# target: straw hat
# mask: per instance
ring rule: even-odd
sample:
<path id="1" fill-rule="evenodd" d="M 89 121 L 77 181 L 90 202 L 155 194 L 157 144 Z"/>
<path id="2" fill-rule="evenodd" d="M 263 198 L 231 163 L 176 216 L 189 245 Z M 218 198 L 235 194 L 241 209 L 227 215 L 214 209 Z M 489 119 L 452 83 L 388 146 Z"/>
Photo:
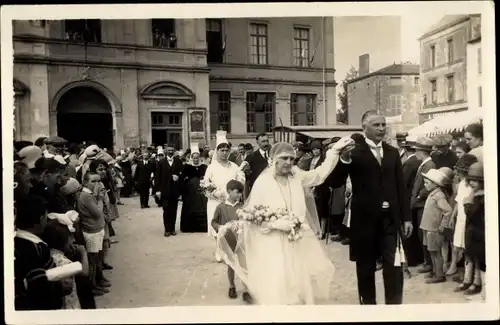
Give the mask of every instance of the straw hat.
<path id="1" fill-rule="evenodd" d="M 37 146 L 27 146 L 22 149 L 18 152 L 18 156 L 19 156 L 22 162 L 26 163 L 29 169 L 35 168 L 35 162 L 42 157 L 42 150 Z"/>
<path id="2" fill-rule="evenodd" d="M 427 179 L 431 181 L 439 186 L 445 186 L 449 184 L 450 184 L 451 180 L 442 170 L 435 169 L 431 169 L 426 173 L 422 173 L 422 176 Z"/>
<path id="3" fill-rule="evenodd" d="M 433 140 L 427 137 L 418 137 L 413 147 L 415 150 L 426 151 L 430 152 L 433 150 L 434 142 Z"/>

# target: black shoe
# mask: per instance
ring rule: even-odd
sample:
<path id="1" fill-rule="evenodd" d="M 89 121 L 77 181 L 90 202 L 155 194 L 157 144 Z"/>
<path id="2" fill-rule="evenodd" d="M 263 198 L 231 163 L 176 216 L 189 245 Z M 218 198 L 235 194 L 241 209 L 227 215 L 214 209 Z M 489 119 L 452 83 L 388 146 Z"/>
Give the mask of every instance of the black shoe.
<path id="1" fill-rule="evenodd" d="M 149 207 L 151 206 L 148 205 L 144 206 L 144 208 L 151 208 Z"/>
<path id="2" fill-rule="evenodd" d="M 349 245 L 350 244 L 350 240 L 347 238 L 346 238 L 342 240 L 341 243 L 343 245 Z"/>
<path id="3" fill-rule="evenodd" d="M 142 206 L 141 205 L 141 209 L 144 209 L 146 207 Z"/>
<path id="4" fill-rule="evenodd" d="M 243 301 L 247 303 L 248 304 L 253 304 L 253 299 L 251 295 L 247 292 L 244 292 L 242 296 Z"/>
<path id="5" fill-rule="evenodd" d="M 114 267 L 109 264 L 105 263 L 103 263 L 103 270 L 112 270 Z"/>
<path id="6" fill-rule="evenodd" d="M 237 298 L 237 293 L 235 288 L 229 288 L 228 295 L 229 298 L 233 299 Z"/>
<path id="7" fill-rule="evenodd" d="M 165 237 L 169 237 L 171 235 L 170 232 L 165 232 L 164 235 Z"/>
<path id="8" fill-rule="evenodd" d="M 331 240 L 334 242 L 342 242 L 345 238 L 344 239 L 341 235 L 337 234 L 335 234 L 331 236 L 330 239 Z"/>
<path id="9" fill-rule="evenodd" d="M 94 288 L 93 287 L 92 292 L 93 296 L 101 296 L 105 294 L 106 292 L 103 291 L 102 288 L 96 288 L 98 287 Z"/>
<path id="10" fill-rule="evenodd" d="M 177 234 L 175 231 L 174 232 L 170 232 L 171 237 L 172 236 L 176 236 Z"/>

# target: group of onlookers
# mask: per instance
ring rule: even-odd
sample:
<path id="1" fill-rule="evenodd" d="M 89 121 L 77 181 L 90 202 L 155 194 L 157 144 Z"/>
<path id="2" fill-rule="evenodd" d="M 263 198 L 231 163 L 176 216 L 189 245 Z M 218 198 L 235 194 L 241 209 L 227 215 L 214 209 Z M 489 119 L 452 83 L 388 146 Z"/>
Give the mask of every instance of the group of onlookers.
<path id="1" fill-rule="evenodd" d="M 407 196 L 411 202 L 412 220 L 415 231 L 404 243 L 408 266 L 420 266 L 416 272 L 426 275 L 426 282 L 429 284 L 445 282 L 449 276 L 459 283 L 455 290 L 469 296 L 484 293 L 485 249 L 483 154 L 483 125 L 478 123 L 466 126 L 463 139 L 455 139 L 446 133 L 433 138 L 425 137 L 412 138 L 406 134 L 400 136 L 398 140 L 402 162 Z M 460 272 L 459 264 L 464 264 L 464 273 Z M 407 267 L 406 272 L 411 275 Z"/>

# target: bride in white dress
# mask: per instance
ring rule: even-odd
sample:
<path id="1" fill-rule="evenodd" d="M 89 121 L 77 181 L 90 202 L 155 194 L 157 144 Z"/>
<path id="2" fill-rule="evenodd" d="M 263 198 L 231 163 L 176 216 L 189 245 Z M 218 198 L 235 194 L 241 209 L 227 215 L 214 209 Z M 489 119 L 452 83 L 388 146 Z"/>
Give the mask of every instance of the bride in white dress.
<path id="1" fill-rule="evenodd" d="M 330 288 L 334 273 L 334 267 L 314 232 L 319 225 L 316 214 L 309 212 L 305 197 L 310 188 L 321 184 L 333 170 L 339 159 L 340 151 L 354 144 L 350 138 L 343 138 L 327 151 L 324 163 L 312 171 L 303 171 L 293 165 L 295 154 L 293 147 L 287 143 L 276 143 L 269 152 L 273 162 L 257 179 L 245 204 L 245 209 L 261 205 L 268 207 L 272 210 L 285 209 L 297 216 L 302 224 L 301 230 L 303 237 L 297 241 L 289 241 L 287 232 L 293 227 L 291 221 L 280 219 L 270 224 L 270 230 L 262 228 L 254 224 L 233 222 L 227 224 L 219 230 L 218 245 L 225 262 L 234 269 L 239 278 L 245 283 L 257 304 L 266 305 L 283 305 L 314 304 L 329 298 Z M 239 232 L 238 243 L 233 251 L 224 238 L 225 231 L 235 231 Z"/>

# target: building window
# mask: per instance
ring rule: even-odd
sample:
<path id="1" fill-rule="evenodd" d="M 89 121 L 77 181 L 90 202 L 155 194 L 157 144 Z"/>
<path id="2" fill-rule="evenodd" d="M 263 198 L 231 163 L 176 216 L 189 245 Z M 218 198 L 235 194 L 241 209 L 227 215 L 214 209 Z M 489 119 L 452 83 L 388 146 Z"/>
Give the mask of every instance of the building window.
<path id="1" fill-rule="evenodd" d="M 437 102 L 437 80 L 432 80 L 430 81 L 431 95 L 431 104 L 436 104 Z"/>
<path id="2" fill-rule="evenodd" d="M 225 41 L 225 37 L 223 37 L 222 28 L 222 19 L 206 19 L 206 31 L 207 51 L 208 49 L 207 58 L 207 63 L 222 63 L 226 46 Z"/>
<path id="3" fill-rule="evenodd" d="M 164 125 L 164 121 L 163 118 L 164 116 L 159 114 L 153 113 L 152 116 L 152 126 L 159 126 Z"/>
<path id="4" fill-rule="evenodd" d="M 479 107 L 482 107 L 482 87 L 480 87 L 482 86 L 478 87 L 478 103 Z"/>
<path id="5" fill-rule="evenodd" d="M 419 85 L 420 84 L 420 80 L 419 77 L 414 77 L 414 85 Z"/>
<path id="6" fill-rule="evenodd" d="M 65 20 L 65 38 L 68 40 L 83 42 L 96 43 L 101 43 L 101 21 L 98 19 L 80 19 L 78 20 Z"/>
<path id="7" fill-rule="evenodd" d="M 152 25 L 153 45 L 154 47 L 163 48 L 177 48 L 177 40 L 175 32 L 175 19 L 152 19 Z"/>
<path id="8" fill-rule="evenodd" d="M 231 100 L 231 93 L 228 91 L 210 91 L 210 123 L 211 133 L 215 134 L 217 130 L 223 130 L 229 133 L 231 132 L 230 127 Z"/>
<path id="9" fill-rule="evenodd" d="M 447 42 L 447 56 L 448 63 L 452 63 L 454 60 L 454 44 L 453 39 L 448 39 Z"/>
<path id="10" fill-rule="evenodd" d="M 447 87 L 447 101 L 450 102 L 454 102 L 455 100 L 455 83 L 454 76 L 452 75 L 450 75 L 446 77 Z"/>
<path id="11" fill-rule="evenodd" d="M 478 74 L 481 74 L 482 72 L 482 58 L 481 54 L 482 54 L 481 48 L 478 48 L 477 51 L 477 60 L 478 70 Z"/>
<path id="12" fill-rule="evenodd" d="M 389 100 L 389 107 L 386 111 L 387 115 L 390 116 L 394 116 L 401 115 L 403 110 L 403 96 L 401 95 L 390 95 Z"/>
<path id="13" fill-rule="evenodd" d="M 401 86 L 402 84 L 402 78 L 400 77 L 390 77 L 390 80 L 389 81 L 391 86 Z"/>
<path id="14" fill-rule="evenodd" d="M 294 28 L 294 65 L 300 67 L 309 67 L 309 44 L 310 32 L 308 28 Z"/>
<path id="15" fill-rule="evenodd" d="M 436 66 L 436 49 L 435 45 L 431 45 L 433 46 L 430 46 L 430 67 L 433 68 Z"/>
<path id="16" fill-rule="evenodd" d="M 246 97 L 246 106 L 247 128 L 247 132 L 252 133 L 271 132 L 275 125 L 275 93 L 265 93 L 247 92 Z"/>
<path id="17" fill-rule="evenodd" d="M 268 27 L 266 24 L 262 24 L 252 23 L 250 26 L 250 42 L 251 40 L 250 49 L 250 59 L 252 64 L 267 64 L 267 57 Z"/>
<path id="18" fill-rule="evenodd" d="M 291 94 L 291 100 L 290 104 L 291 112 L 291 123 L 293 126 L 302 125 L 315 125 L 316 117 L 316 109 L 315 111 L 316 103 L 316 95 L 312 94 Z"/>

